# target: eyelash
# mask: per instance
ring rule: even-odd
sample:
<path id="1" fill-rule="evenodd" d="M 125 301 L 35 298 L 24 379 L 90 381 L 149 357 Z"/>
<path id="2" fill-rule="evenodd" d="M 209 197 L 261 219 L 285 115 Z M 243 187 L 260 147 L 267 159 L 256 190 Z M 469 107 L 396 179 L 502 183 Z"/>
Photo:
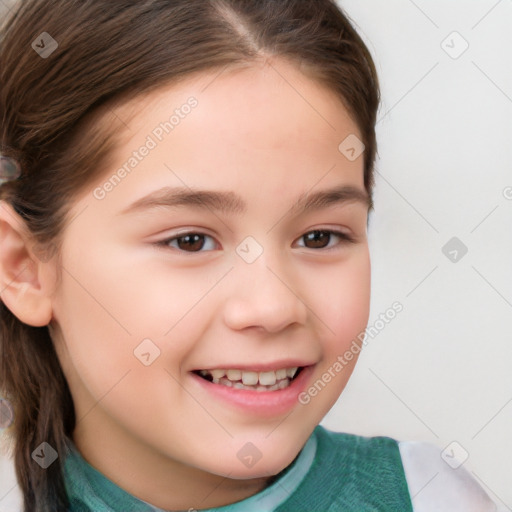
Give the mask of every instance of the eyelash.
<path id="1" fill-rule="evenodd" d="M 299 240 L 312 233 L 319 233 L 333 235 L 339 237 L 342 241 L 334 247 L 311 249 L 309 249 L 315 251 L 323 251 L 323 252 L 335 250 L 337 246 L 356 243 L 356 239 L 346 233 L 339 231 L 327 229 L 316 229 L 307 232 L 299 238 Z M 214 239 L 213 237 L 204 233 L 193 231 L 189 232 L 186 232 L 174 237 L 169 238 L 156 242 L 155 245 L 164 249 L 169 249 L 171 248 L 184 253 L 193 253 L 210 252 L 201 250 L 197 251 L 188 251 L 178 248 L 170 246 L 170 243 L 191 235 L 197 235 Z M 302 247 L 306 248 L 308 247 L 300 246 Z"/>

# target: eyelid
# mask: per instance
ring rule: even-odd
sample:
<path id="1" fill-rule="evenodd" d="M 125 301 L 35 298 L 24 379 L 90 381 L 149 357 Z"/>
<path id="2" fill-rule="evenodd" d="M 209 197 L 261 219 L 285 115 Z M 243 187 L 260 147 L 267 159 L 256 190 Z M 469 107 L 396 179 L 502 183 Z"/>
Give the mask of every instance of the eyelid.
<path id="1" fill-rule="evenodd" d="M 353 244 L 357 243 L 357 238 L 350 234 L 340 230 L 331 228 L 315 228 L 309 230 L 299 237 L 297 240 L 301 240 L 301 239 L 308 234 L 316 231 L 321 232 L 326 232 L 332 235 L 339 237 L 341 240 L 341 242 L 332 247 L 323 248 L 315 249 L 309 249 L 318 252 L 327 252 L 332 250 L 336 250 L 337 248 L 346 244 Z M 309 248 L 303 246 L 299 246 L 306 249 Z"/>
<path id="2" fill-rule="evenodd" d="M 321 227 L 307 230 L 294 241 L 294 245 L 299 240 L 303 239 L 307 235 L 314 232 L 325 232 L 338 237 L 341 241 L 333 247 L 319 248 L 315 249 L 306 247 L 305 245 L 299 246 L 299 247 L 316 252 L 328 252 L 336 249 L 344 245 L 357 243 L 357 238 L 351 234 L 339 229 L 331 228 L 325 228 Z M 212 250 L 187 251 L 170 247 L 169 243 L 181 238 L 190 235 L 199 235 L 203 237 L 211 238 L 218 245 L 220 245 L 214 236 L 204 232 L 205 230 L 192 228 L 194 229 L 187 229 L 152 243 L 162 249 L 170 249 L 180 253 L 186 253 L 196 254 L 212 252 Z"/>
<path id="3" fill-rule="evenodd" d="M 212 252 L 212 250 L 204 251 L 186 251 L 170 247 L 170 242 L 171 242 L 184 237 L 188 235 L 199 235 L 205 237 L 211 238 L 215 243 L 218 247 L 220 245 L 214 236 L 207 233 L 199 229 L 193 230 L 189 230 L 174 234 L 173 235 L 157 241 L 152 243 L 157 247 L 163 249 L 174 250 L 175 252 L 187 254 L 196 254 Z"/>

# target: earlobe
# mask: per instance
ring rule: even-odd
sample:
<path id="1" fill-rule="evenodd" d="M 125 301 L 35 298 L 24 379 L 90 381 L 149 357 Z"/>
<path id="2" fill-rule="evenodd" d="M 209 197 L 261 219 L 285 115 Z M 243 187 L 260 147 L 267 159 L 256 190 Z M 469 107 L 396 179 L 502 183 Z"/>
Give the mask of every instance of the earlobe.
<path id="1" fill-rule="evenodd" d="M 39 260 L 32 251 L 33 241 L 23 219 L 17 214 L 10 204 L 2 200 L 0 204 L 0 298 L 9 310 L 22 322 L 34 326 L 46 326 L 52 318 L 52 303 L 47 291 L 41 282 L 41 274 L 45 263 Z"/>

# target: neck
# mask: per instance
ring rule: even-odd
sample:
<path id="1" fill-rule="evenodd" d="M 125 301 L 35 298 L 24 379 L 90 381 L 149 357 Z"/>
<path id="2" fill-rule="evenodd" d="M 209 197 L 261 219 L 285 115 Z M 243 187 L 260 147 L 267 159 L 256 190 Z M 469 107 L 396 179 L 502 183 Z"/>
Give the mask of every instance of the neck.
<path id="1" fill-rule="evenodd" d="M 242 480 L 231 479 L 228 475 L 216 475 L 169 458 L 148 445 L 141 443 L 117 425 L 112 425 L 108 435 L 104 435 L 105 430 L 104 417 L 98 424 L 101 428 L 95 428 L 95 418 L 87 417 L 87 429 L 83 422 L 77 425 L 73 434 L 73 440 L 83 458 L 91 465 L 110 480 L 133 496 L 156 507 L 168 510 L 182 510 L 212 508 L 223 506 L 245 499 L 261 491 L 271 482 L 271 477 Z"/>

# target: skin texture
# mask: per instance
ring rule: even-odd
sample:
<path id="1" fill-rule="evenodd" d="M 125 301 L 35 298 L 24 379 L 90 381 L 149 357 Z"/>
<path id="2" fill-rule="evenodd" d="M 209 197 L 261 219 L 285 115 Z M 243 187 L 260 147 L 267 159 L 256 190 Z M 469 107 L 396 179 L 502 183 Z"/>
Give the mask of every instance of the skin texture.
<path id="1" fill-rule="evenodd" d="M 337 96 L 306 76 L 295 65 L 276 58 L 245 67 L 201 74 L 159 90 L 118 108 L 115 113 L 121 121 L 136 113 L 122 132 L 123 140 L 107 173 L 74 198 L 59 257 L 43 263 L 30 252 L 30 237 L 11 208 L 3 202 L 0 209 L 0 247 L 2 299 L 20 319 L 33 325 L 48 325 L 73 397 L 78 421 L 73 439 L 86 460 L 117 484 L 139 498 L 165 509 L 209 508 L 241 500 L 263 489 L 268 479 L 289 465 L 343 390 L 356 362 L 357 356 L 306 405 L 298 402 L 283 414 L 264 414 L 243 410 L 206 392 L 190 371 L 205 368 L 236 368 L 298 360 L 315 366 L 305 388 L 311 386 L 346 351 L 368 322 L 370 291 L 370 260 L 366 233 L 368 206 L 354 200 L 298 215 L 290 213 L 300 195 L 346 184 L 363 191 L 363 156 L 350 162 L 337 148 L 348 135 L 360 133 Z M 167 185 L 235 192 L 247 203 L 245 213 L 226 213 L 189 207 L 161 207 L 121 215 L 122 210 L 145 195 Z M 198 105 L 120 182 L 100 200 L 93 194 L 143 144 L 156 127 L 193 95 Z M 199 252 L 182 250 L 176 240 L 166 247 L 155 244 L 188 233 L 208 234 Z M 303 236 L 315 229 L 344 231 L 356 240 L 352 244 L 332 234 L 319 249 Z M 254 238 L 264 252 L 250 265 L 235 250 L 248 235 Z M 146 338 L 161 350 L 159 356 L 147 367 L 134 356 L 134 350 Z M 261 452 L 261 459 L 249 469 L 236 455 L 250 441 Z"/>

